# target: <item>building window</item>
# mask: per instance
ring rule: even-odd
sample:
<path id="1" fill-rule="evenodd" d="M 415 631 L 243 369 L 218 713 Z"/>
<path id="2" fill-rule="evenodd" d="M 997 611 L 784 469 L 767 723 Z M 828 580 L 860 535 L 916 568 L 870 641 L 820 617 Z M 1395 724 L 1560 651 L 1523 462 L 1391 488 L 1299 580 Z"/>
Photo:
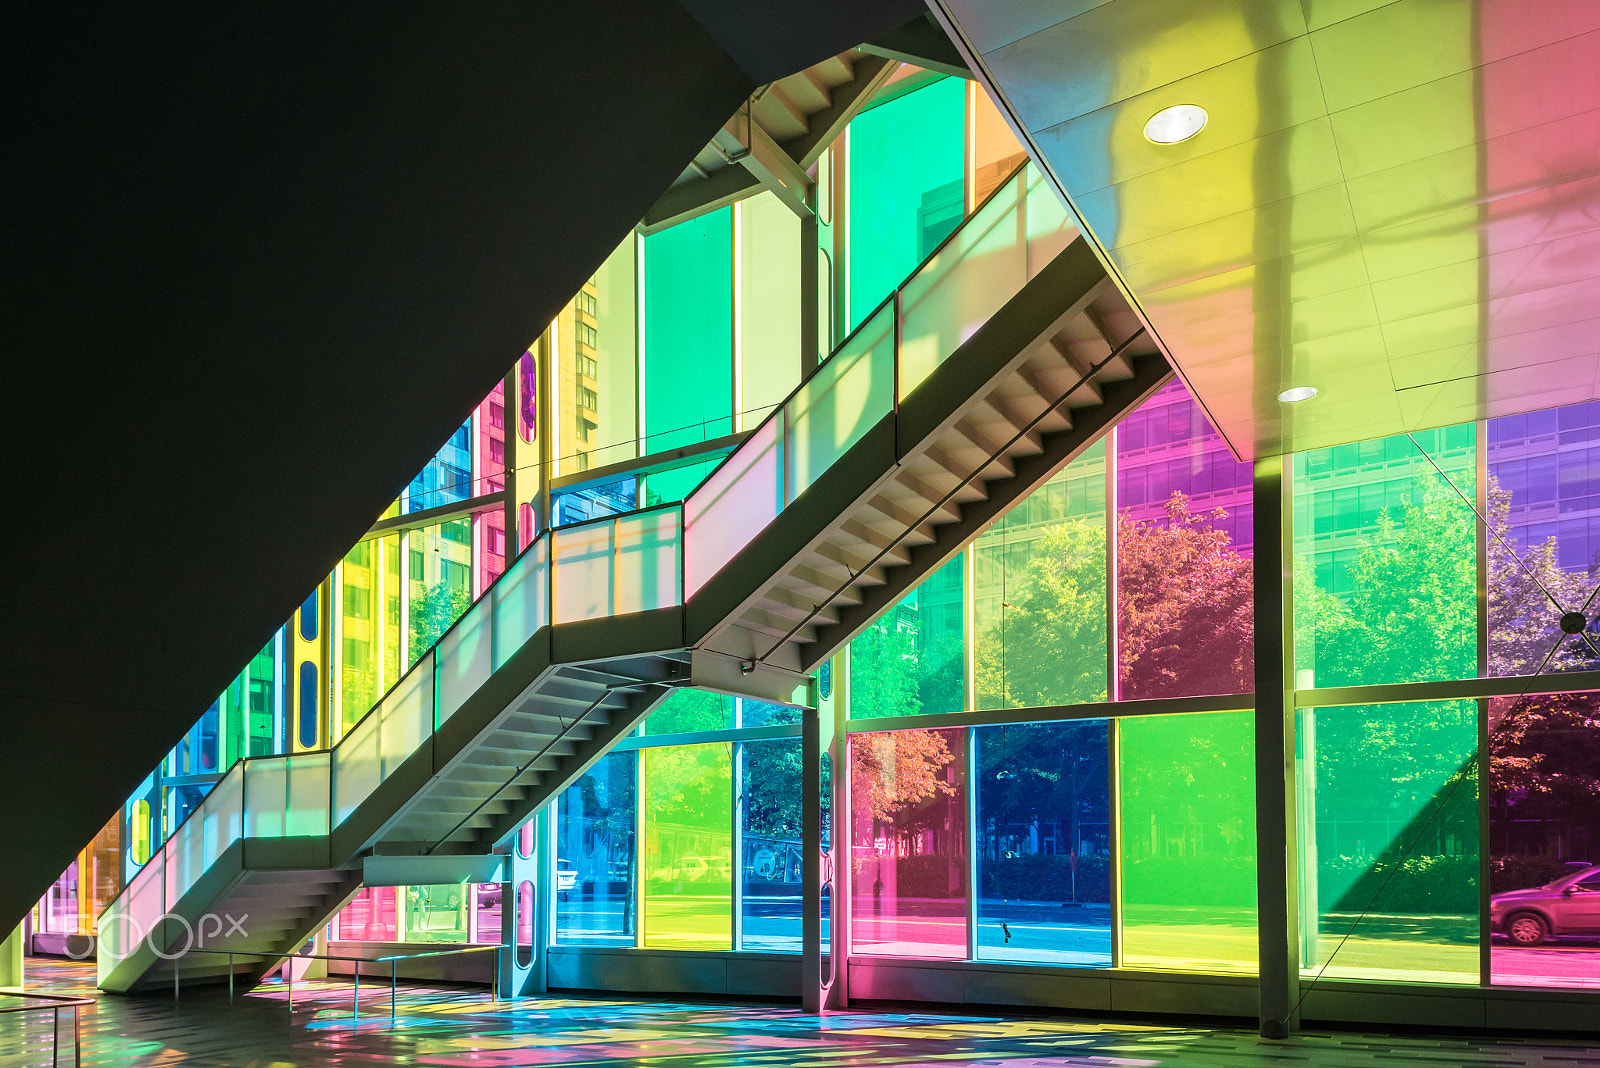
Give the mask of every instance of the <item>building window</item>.
<path id="1" fill-rule="evenodd" d="M 413 549 L 409 555 L 409 576 L 412 581 L 420 582 L 425 580 L 424 559 L 423 553 Z"/>
<path id="2" fill-rule="evenodd" d="M 579 406 L 592 411 L 598 411 L 598 397 L 596 391 L 587 387 L 579 385 L 576 392 Z"/>
<path id="3" fill-rule="evenodd" d="M 580 374 L 592 380 L 598 378 L 598 363 L 594 358 L 582 355 L 577 355 L 577 367 Z"/>

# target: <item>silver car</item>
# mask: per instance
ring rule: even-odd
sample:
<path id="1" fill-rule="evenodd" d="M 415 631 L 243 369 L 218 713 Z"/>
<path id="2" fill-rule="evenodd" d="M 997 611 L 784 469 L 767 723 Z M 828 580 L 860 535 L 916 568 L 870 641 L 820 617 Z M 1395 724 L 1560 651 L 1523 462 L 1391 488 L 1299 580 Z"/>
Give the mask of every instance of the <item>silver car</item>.
<path id="1" fill-rule="evenodd" d="M 1588 866 L 1539 887 L 1496 894 L 1490 898 L 1490 917 L 1492 929 L 1503 933 L 1514 946 L 1535 947 L 1553 937 L 1572 935 L 1600 935 L 1600 866 Z"/>

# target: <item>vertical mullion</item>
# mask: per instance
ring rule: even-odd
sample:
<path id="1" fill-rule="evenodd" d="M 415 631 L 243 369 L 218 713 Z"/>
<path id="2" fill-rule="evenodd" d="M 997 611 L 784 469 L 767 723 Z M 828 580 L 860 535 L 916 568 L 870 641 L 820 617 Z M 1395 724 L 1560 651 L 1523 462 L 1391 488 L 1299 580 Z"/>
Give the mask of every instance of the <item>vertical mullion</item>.
<path id="1" fill-rule="evenodd" d="M 978 796 L 979 790 L 976 735 L 976 728 L 970 726 L 965 729 L 964 745 L 965 749 L 966 803 L 963 815 L 966 824 L 967 866 L 967 888 L 966 912 L 967 924 L 966 955 L 968 960 L 976 960 L 978 955 L 978 833 Z"/>
<path id="2" fill-rule="evenodd" d="M 1106 591 L 1106 642 L 1107 696 L 1112 701 L 1120 699 L 1117 539 L 1117 517 L 1118 509 L 1116 452 L 1120 434 L 1115 424 L 1105 435 L 1105 473 L 1104 508 Z"/>
<path id="3" fill-rule="evenodd" d="M 633 836 L 634 850 L 632 870 L 634 919 L 634 948 L 643 948 L 645 944 L 645 886 L 642 876 L 645 853 L 643 814 L 646 800 L 644 793 L 647 783 L 645 764 L 649 749 L 641 748 L 637 752 L 633 765 L 635 801 L 633 815 L 634 832 Z"/>
<path id="4" fill-rule="evenodd" d="M 1259 1027 L 1264 1038 L 1284 1038 L 1297 1026 L 1299 997 L 1298 868 L 1296 845 L 1292 658 L 1293 620 L 1290 606 L 1289 511 L 1284 505 L 1290 490 L 1287 457 L 1270 457 L 1256 461 L 1253 479 L 1253 587 L 1256 642 L 1254 736 L 1255 745 L 1259 986 Z"/>
<path id="5" fill-rule="evenodd" d="M 742 828 L 745 799 L 743 785 L 743 769 L 745 758 L 745 743 L 741 741 L 732 742 L 730 788 L 732 792 L 731 823 L 731 867 L 732 871 L 731 888 L 731 948 L 736 951 L 743 948 L 742 928 L 744 855 L 742 839 Z"/>
<path id="6" fill-rule="evenodd" d="M 1477 770 L 1478 856 L 1479 982 L 1482 987 L 1492 983 L 1492 952 L 1490 922 L 1490 825 L 1489 796 L 1490 738 L 1487 721 L 1488 701 L 1475 701 L 1477 716 L 1478 751 Z M 1476 567 L 1477 674 L 1481 678 L 1488 675 L 1488 531 L 1481 521 L 1474 524 Z M 1488 516 L 1487 482 L 1489 474 L 1487 452 L 1487 422 L 1479 422 L 1474 425 L 1476 474 L 1474 491 L 1477 515 Z"/>
<path id="7" fill-rule="evenodd" d="M 1108 845 L 1109 921 L 1111 928 L 1111 967 L 1123 967 L 1123 927 L 1121 889 L 1121 860 L 1120 837 L 1121 819 L 1119 763 L 1120 755 L 1120 719 L 1110 718 L 1107 722 Z"/>

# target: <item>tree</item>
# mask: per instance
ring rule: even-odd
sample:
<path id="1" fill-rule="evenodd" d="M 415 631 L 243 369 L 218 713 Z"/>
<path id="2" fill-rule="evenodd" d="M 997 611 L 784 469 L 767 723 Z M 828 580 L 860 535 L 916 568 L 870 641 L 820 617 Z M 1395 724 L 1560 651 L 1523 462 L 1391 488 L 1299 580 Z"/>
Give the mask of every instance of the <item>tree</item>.
<path id="1" fill-rule="evenodd" d="M 1103 524 L 1082 518 L 1063 521 L 1049 528 L 1029 546 L 1028 563 L 1012 603 L 1003 604 L 993 623 L 979 637 L 976 653 L 978 703 L 983 707 L 1020 707 L 1106 700 L 1106 615 L 1105 538 Z"/>
<path id="2" fill-rule="evenodd" d="M 441 580 L 425 590 L 421 596 L 413 599 L 409 607 L 410 659 L 413 664 L 422 657 L 471 605 L 470 595 L 466 589 Z"/>
<path id="3" fill-rule="evenodd" d="M 1210 524 L 1227 516 L 1220 507 L 1205 515 L 1194 515 L 1183 493 L 1175 492 L 1165 506 L 1166 525 L 1135 521 L 1125 514 L 1118 519 L 1118 631 L 1121 696 L 1128 699 L 1250 692 L 1253 688 L 1253 589 L 1251 560 L 1233 549 L 1229 535 Z"/>
<path id="4" fill-rule="evenodd" d="M 892 828 L 914 850 L 917 831 L 938 829 L 936 801 L 955 796 L 958 788 L 949 780 L 948 770 L 955 761 L 948 736 L 957 731 L 916 729 L 854 736 L 849 740 L 852 764 L 851 787 L 852 817 L 859 822 L 869 819 L 882 827 Z"/>

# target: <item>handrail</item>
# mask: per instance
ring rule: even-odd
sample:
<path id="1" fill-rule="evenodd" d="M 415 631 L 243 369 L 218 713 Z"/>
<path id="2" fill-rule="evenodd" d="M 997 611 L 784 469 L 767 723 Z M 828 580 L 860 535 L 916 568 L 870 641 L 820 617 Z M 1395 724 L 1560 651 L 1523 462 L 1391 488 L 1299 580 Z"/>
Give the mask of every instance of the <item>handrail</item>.
<path id="1" fill-rule="evenodd" d="M 0 1007 L 0 1014 L 21 1013 L 48 1010 L 52 1012 L 52 1066 L 59 1064 L 59 1015 L 62 1008 L 70 1006 L 72 1010 L 73 1024 L 74 1068 L 81 1066 L 81 1040 L 79 1007 L 95 1004 L 95 999 L 81 996 L 51 994 L 25 991 L 0 991 L 4 996 L 40 1000 L 47 1004 Z"/>
<path id="2" fill-rule="evenodd" d="M 967 223 L 981 215 L 984 209 L 1002 193 L 1013 180 L 1027 168 L 1031 160 L 1024 158 L 960 221 L 906 276 L 904 280 L 888 294 L 846 334 L 812 370 L 812 376 L 819 372 L 851 344 L 862 331 L 889 305 L 896 302 L 900 292 L 928 266 L 965 227 Z M 809 376 L 773 407 L 767 416 L 748 432 L 747 440 L 755 440 L 766 426 L 781 417 L 791 401 L 798 397 L 810 381 Z M 702 481 L 702 486 L 711 481 L 733 459 L 740 449 L 734 449 Z"/>
<path id="3" fill-rule="evenodd" d="M 1033 199 L 1042 181 L 1025 163 L 1012 171 L 790 395 L 683 500 L 542 531 L 331 748 L 238 760 L 100 915 L 122 906 L 135 926 L 160 917 L 233 842 L 244 838 L 333 833 L 407 758 L 416 753 L 531 636 L 548 626 L 684 604 L 873 427 L 898 413 L 903 393 L 908 396 L 1032 275 L 1036 247 L 1053 255 L 1059 235 L 1075 232 L 1064 208 Z M 282 787 L 282 819 L 273 804 L 251 806 L 249 795 L 263 779 L 275 796 Z M 196 816 L 220 821 L 195 833 L 189 824 Z M 253 762 L 266 763 L 261 781 L 249 772 Z M 241 772 L 237 792 L 227 784 L 235 768 Z M 585 537 L 605 523 L 611 535 Z M 961 254 L 940 262 L 953 243 Z M 122 959 L 114 945 L 101 959 Z M 556 732 L 563 737 L 579 717 Z"/>
<path id="4" fill-rule="evenodd" d="M 1025 158 L 1005 176 L 907 275 L 905 279 L 881 301 L 813 368 L 813 376 L 849 347 L 861 332 L 875 320 L 885 307 L 896 303 L 905 287 L 920 276 L 923 269 L 933 262 L 973 219 L 977 218 L 1030 164 Z M 683 500 L 669 504 L 645 507 L 548 528 L 539 534 L 512 558 L 503 572 L 484 588 L 457 620 L 451 623 L 415 661 L 412 670 L 445 640 L 539 540 L 550 539 L 556 530 L 571 531 L 589 526 L 676 507 L 683 511 L 693 492 Z M 218 776 L 218 783 L 236 765 L 252 760 L 266 760 L 333 752 L 344 739 L 350 736 L 398 689 L 411 677 L 408 671 L 379 696 L 367 710 L 344 730 L 341 740 L 325 748 L 304 750 L 293 753 L 239 758 Z M 801 395 L 810 381 L 809 377 L 794 388 L 783 400 L 772 406 L 761 422 L 745 433 L 745 441 L 755 440 L 761 431 L 781 417 L 791 401 Z M 741 452 L 742 444 L 729 452 L 701 481 L 701 487 L 712 481 Z M 161 846 L 175 836 L 203 804 L 204 800 L 161 840 Z M 679 529 L 687 531 L 687 514 Z M 99 915 L 103 915 L 112 902 L 108 902 Z"/>
<path id="5" fill-rule="evenodd" d="M 470 945 L 452 949 L 403 954 L 372 958 L 327 954 L 302 954 L 292 953 L 281 955 L 285 964 L 284 975 L 289 1008 L 292 1013 L 294 985 L 292 962 L 298 960 L 315 960 L 352 962 L 357 965 L 353 973 L 352 1019 L 359 1019 L 360 963 L 391 963 L 391 1020 L 396 1019 L 397 965 L 399 961 L 482 952 L 516 949 L 513 944 L 495 944 L 490 945 Z M 234 994 L 234 981 L 233 959 L 238 956 L 271 958 L 278 955 L 269 951 L 197 949 L 191 948 L 187 953 L 205 953 L 228 956 L 229 996 L 231 1001 Z M 491 1000 L 499 1002 L 499 972 L 498 960 L 491 973 Z M 179 972 L 174 959 L 174 1001 L 179 997 Z"/>
<path id="6" fill-rule="evenodd" d="M 339 741 L 328 747 L 303 750 L 291 753 L 239 757 L 217 776 L 215 785 L 219 785 L 236 769 L 251 764 L 327 755 L 331 766 L 334 754 L 401 688 L 414 680 L 413 676 L 446 639 L 452 636 L 529 551 L 541 542 L 546 542 L 552 548 L 557 533 L 567 534 L 594 526 L 675 511 L 680 513 L 679 531 L 683 531 L 682 502 L 672 502 L 589 519 L 541 532 L 492 583 L 488 584 L 469 605 L 383 694 L 377 698 L 365 713 L 346 728 Z M 191 819 L 201 815 L 216 786 L 159 842 L 152 845 L 151 862 L 155 859 L 156 853 L 188 826 Z M 102 919 L 146 868 L 148 860 L 119 892 L 101 908 L 96 919 Z M 548 624 L 554 624 L 554 588 L 552 583 L 549 592 L 551 600 Z M 547 558 L 547 567 L 553 571 L 556 559 L 552 550 Z M 330 795 L 330 816 L 333 801 Z"/>

